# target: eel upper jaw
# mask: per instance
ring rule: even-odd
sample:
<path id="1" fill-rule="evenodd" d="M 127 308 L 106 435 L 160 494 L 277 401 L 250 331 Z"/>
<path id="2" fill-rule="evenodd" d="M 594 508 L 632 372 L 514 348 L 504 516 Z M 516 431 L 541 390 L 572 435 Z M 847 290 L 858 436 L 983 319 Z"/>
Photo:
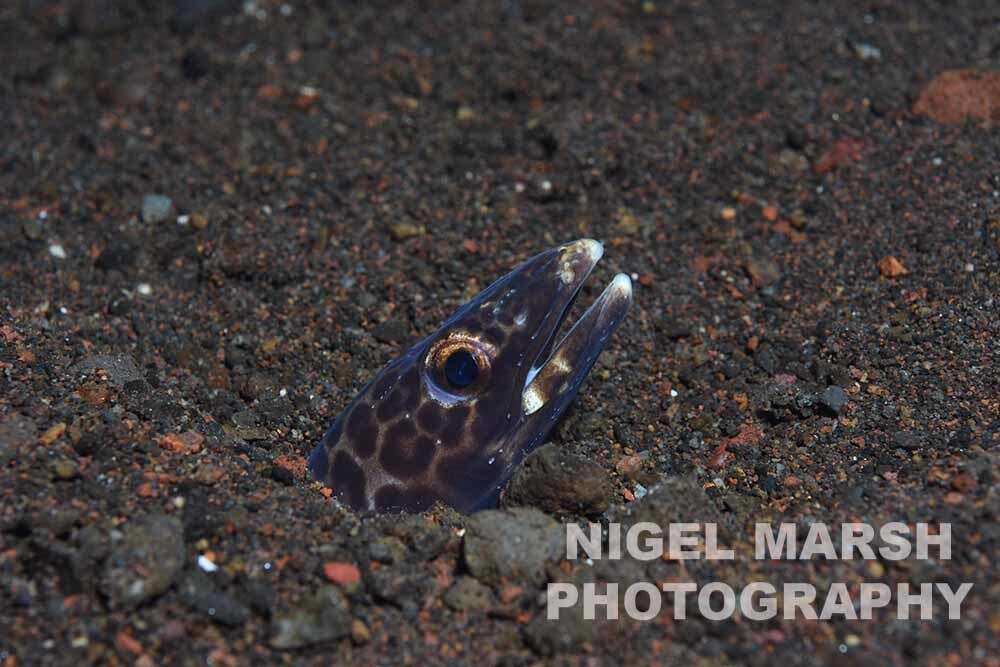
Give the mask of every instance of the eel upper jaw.
<path id="1" fill-rule="evenodd" d="M 546 311 L 543 317 L 534 324 L 531 343 L 525 353 L 525 361 L 530 361 L 526 371 L 522 371 L 522 390 L 527 388 L 546 362 L 551 358 L 557 335 L 564 323 L 583 285 L 603 255 L 603 246 L 600 242 L 590 239 L 580 239 L 560 247 L 552 265 L 552 273 L 544 279 L 556 284 L 556 296 L 550 304 L 546 304 Z"/>

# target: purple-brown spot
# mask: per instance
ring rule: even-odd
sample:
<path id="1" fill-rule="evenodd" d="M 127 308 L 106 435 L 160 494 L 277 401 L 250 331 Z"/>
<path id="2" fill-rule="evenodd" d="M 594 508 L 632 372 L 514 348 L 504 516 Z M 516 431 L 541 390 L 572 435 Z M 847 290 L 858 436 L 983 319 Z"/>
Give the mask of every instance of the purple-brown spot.
<path id="1" fill-rule="evenodd" d="M 346 424 L 346 433 L 353 451 L 362 459 L 366 459 L 374 453 L 378 434 L 378 430 L 373 411 L 367 403 L 359 402 L 352 409 Z"/>
<path id="2" fill-rule="evenodd" d="M 436 403 L 428 401 L 417 410 L 416 417 L 417 423 L 420 429 L 427 433 L 436 433 L 440 427 L 442 422 L 442 409 Z"/>
<path id="3" fill-rule="evenodd" d="M 345 451 L 338 451 L 334 458 L 329 482 L 335 493 L 339 495 L 351 506 L 356 508 L 365 506 L 365 477 L 364 473 L 354 460 Z"/>
<path id="4" fill-rule="evenodd" d="M 379 461 L 387 472 L 400 479 L 407 479 L 421 475 L 430 465 L 434 457 L 436 447 L 434 441 L 426 436 L 417 436 L 415 427 L 409 422 L 399 422 L 388 430 L 379 454 Z"/>
<path id="5" fill-rule="evenodd" d="M 460 444 L 465 431 L 470 410 L 468 406 L 455 406 L 447 410 L 443 424 L 438 432 L 438 436 L 441 441 L 441 446 L 447 448 L 456 446 Z"/>

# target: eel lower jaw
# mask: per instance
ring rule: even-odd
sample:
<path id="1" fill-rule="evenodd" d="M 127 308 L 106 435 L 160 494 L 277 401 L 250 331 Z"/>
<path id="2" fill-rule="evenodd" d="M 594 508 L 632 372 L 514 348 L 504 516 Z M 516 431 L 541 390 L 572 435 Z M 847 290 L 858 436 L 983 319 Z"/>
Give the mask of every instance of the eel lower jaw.
<path id="1" fill-rule="evenodd" d="M 545 361 L 529 374 L 522 396 L 522 412 L 527 417 L 533 415 L 546 406 L 555 403 L 555 411 L 560 412 L 568 403 L 593 366 L 598 356 L 606 345 L 613 331 L 624 318 L 632 299 L 631 281 L 626 274 L 617 274 L 606 288 L 555 346 Z"/>

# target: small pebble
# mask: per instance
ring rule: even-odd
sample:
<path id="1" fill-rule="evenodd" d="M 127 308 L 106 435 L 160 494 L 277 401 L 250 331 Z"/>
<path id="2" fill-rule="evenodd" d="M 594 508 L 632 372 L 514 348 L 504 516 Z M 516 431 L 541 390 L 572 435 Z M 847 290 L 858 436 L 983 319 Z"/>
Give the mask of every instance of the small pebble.
<path id="1" fill-rule="evenodd" d="M 77 477 L 79 473 L 79 469 L 76 463 L 69 459 L 59 459 L 52 463 L 52 471 L 55 478 L 61 480 L 69 480 Z"/>
<path id="2" fill-rule="evenodd" d="M 419 235 L 424 233 L 421 227 L 411 223 L 397 223 L 390 226 L 390 235 L 394 241 L 402 241 Z"/>
<path id="3" fill-rule="evenodd" d="M 199 568 L 206 572 L 214 572 L 218 570 L 218 566 L 214 562 L 203 555 L 199 555 L 197 560 Z"/>
<path id="4" fill-rule="evenodd" d="M 371 639 L 370 631 L 366 625 L 360 619 L 352 619 L 350 632 L 352 641 L 356 644 L 365 644 Z"/>
<path id="5" fill-rule="evenodd" d="M 845 391 L 840 386 L 829 386 L 821 395 L 819 401 L 822 407 L 823 407 L 835 416 L 839 415 L 848 401 L 848 397 Z"/>
<path id="6" fill-rule="evenodd" d="M 906 450 L 918 449 L 924 446 L 924 438 L 922 433 L 911 431 L 900 431 L 893 434 L 892 439 L 892 444 L 896 447 Z"/>
<path id="7" fill-rule="evenodd" d="M 143 198 L 142 205 L 141 214 L 143 221 L 150 223 L 156 223 L 164 221 L 170 216 L 173 206 L 172 200 L 168 197 L 158 194 L 148 194 Z"/>
<path id="8" fill-rule="evenodd" d="M 618 222 L 618 227 L 622 233 L 631 235 L 640 232 L 640 221 L 635 215 L 627 211 L 621 211 Z"/>
<path id="9" fill-rule="evenodd" d="M 323 574 L 327 580 L 338 585 L 343 589 L 350 591 L 357 590 L 360 584 L 361 578 L 360 570 L 353 563 L 338 561 L 331 561 L 323 564 Z"/>
<path id="10" fill-rule="evenodd" d="M 37 240 L 41 237 L 43 230 L 41 222 L 36 220 L 32 220 L 25 222 L 22 226 L 22 230 L 26 238 L 30 240 Z"/>
<path id="11" fill-rule="evenodd" d="M 907 275 L 909 271 L 905 265 L 898 259 L 894 256 L 889 255 L 884 257 L 879 261 L 878 266 L 881 275 L 887 278 L 894 278 Z"/>
<path id="12" fill-rule="evenodd" d="M 882 54 L 880 49 L 872 45 L 865 43 L 858 43 L 854 44 L 855 55 L 861 60 L 867 62 L 876 62 L 881 60 Z"/>

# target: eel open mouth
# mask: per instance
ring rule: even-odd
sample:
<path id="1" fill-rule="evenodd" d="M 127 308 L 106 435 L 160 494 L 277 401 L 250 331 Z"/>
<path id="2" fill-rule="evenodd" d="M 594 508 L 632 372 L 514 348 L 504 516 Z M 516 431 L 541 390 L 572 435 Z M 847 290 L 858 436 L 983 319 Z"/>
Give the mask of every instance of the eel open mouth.
<path id="1" fill-rule="evenodd" d="M 562 412 L 590 371 L 614 330 L 625 316 L 632 299 L 631 281 L 626 274 L 619 273 L 558 342 L 554 343 L 556 333 L 560 328 L 582 285 L 603 255 L 603 247 L 598 241 L 584 239 L 562 246 L 556 265 L 556 278 L 569 289 L 563 294 L 564 303 L 561 308 L 555 302 L 552 312 L 556 317 L 546 317 L 536 331 L 545 341 L 526 377 L 521 403 L 523 413 L 527 418 L 546 408 L 545 413 L 555 418 Z"/>

